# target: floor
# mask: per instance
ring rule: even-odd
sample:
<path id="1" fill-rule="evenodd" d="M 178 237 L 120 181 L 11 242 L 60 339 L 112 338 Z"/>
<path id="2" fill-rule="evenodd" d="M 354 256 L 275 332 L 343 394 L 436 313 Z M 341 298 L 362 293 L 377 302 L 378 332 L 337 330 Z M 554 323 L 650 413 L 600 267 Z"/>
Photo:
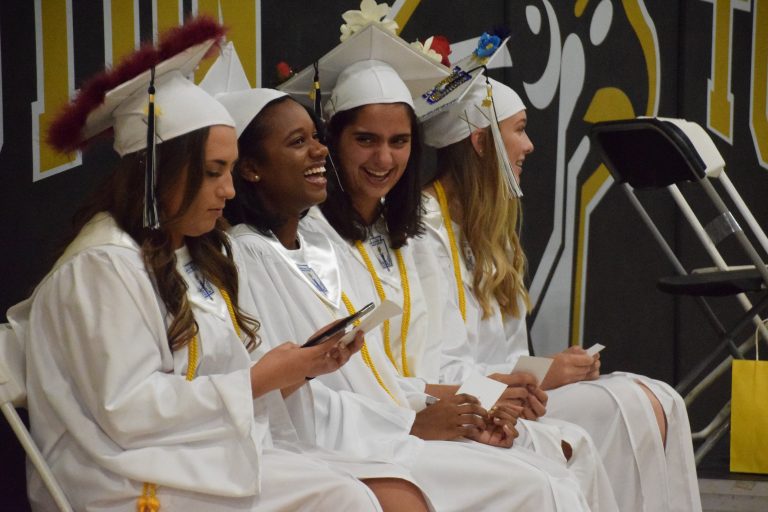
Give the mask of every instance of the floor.
<path id="1" fill-rule="evenodd" d="M 700 478 L 699 482 L 703 508 L 704 512 L 764 512 L 768 511 L 768 480 L 759 481 L 746 479 L 718 479 Z"/>
<path id="2" fill-rule="evenodd" d="M 701 463 L 698 469 L 700 490 L 704 512 L 768 512 L 768 475 L 729 473 L 729 453 L 728 436 L 724 437 Z"/>

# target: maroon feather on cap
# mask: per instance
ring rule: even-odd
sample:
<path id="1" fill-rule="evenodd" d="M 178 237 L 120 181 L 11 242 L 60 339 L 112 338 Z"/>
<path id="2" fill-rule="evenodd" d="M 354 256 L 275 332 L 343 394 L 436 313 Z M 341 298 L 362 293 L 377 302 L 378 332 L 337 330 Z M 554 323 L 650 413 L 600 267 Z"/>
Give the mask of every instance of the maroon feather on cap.
<path id="1" fill-rule="evenodd" d="M 200 16 L 189 20 L 182 26 L 172 28 L 160 35 L 158 49 L 160 62 L 166 60 L 180 53 L 190 47 L 211 39 L 216 39 L 217 43 L 220 43 L 227 29 L 211 18 L 204 16 Z M 211 51 L 213 54 L 217 51 L 214 44 Z"/>
<path id="2" fill-rule="evenodd" d="M 190 20 L 183 25 L 169 30 L 162 34 L 157 48 L 150 44 L 144 44 L 135 52 L 123 59 L 117 66 L 93 76 L 84 83 L 74 99 L 64 107 L 48 128 L 46 142 L 59 152 L 72 152 L 85 146 L 89 141 L 82 138 L 81 134 L 89 114 L 103 103 L 106 94 L 112 89 L 191 47 L 211 39 L 221 42 L 226 31 L 224 27 L 209 17 L 201 16 Z M 213 45 L 212 52 L 216 51 L 217 45 Z"/>

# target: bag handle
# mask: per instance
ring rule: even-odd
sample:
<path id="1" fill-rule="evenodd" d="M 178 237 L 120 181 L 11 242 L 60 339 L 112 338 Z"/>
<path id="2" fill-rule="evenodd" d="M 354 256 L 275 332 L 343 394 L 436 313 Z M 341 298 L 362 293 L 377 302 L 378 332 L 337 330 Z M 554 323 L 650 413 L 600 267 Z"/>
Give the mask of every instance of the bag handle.
<path id="1" fill-rule="evenodd" d="M 760 326 L 758 325 L 755 329 L 755 336 L 754 334 L 755 342 L 755 354 L 756 352 L 755 361 L 759 360 L 759 351 L 760 339 L 758 335 Z M 762 319 L 762 323 L 764 326 L 768 326 L 768 318 L 764 319 Z"/>

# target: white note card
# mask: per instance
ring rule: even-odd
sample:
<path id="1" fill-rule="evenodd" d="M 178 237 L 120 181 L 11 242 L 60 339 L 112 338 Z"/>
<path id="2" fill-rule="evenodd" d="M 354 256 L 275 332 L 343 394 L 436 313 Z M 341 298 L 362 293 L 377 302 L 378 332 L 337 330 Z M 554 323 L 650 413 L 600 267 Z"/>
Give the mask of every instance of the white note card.
<path id="1" fill-rule="evenodd" d="M 553 361 L 553 358 L 529 356 L 521 356 L 512 371 L 512 373 L 517 372 L 524 372 L 532 374 L 537 380 L 540 385 L 546 375 Z"/>
<path id="2" fill-rule="evenodd" d="M 344 345 L 351 343 L 359 330 L 365 333 L 376 327 L 386 320 L 402 313 L 402 308 L 396 303 L 387 299 L 381 303 L 363 318 L 359 325 L 355 327 L 343 336 L 339 342 Z"/>
<path id="3" fill-rule="evenodd" d="M 480 402 L 481 406 L 487 410 L 494 406 L 508 385 L 478 374 L 473 374 L 466 380 L 458 390 L 457 394 L 465 393 L 476 397 Z"/>
<path id="4" fill-rule="evenodd" d="M 587 354 L 590 356 L 594 356 L 605 348 L 606 347 L 600 344 L 601 343 L 596 343 L 586 350 Z"/>

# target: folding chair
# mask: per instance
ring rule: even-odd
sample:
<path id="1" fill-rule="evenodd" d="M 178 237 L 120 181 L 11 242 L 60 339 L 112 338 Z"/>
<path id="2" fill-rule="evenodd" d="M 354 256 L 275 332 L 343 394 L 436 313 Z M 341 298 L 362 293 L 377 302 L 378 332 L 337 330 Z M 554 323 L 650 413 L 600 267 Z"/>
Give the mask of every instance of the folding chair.
<path id="1" fill-rule="evenodd" d="M 597 123 L 591 129 L 590 136 L 614 179 L 619 184 L 673 266 L 676 275 L 659 279 L 658 287 L 666 293 L 694 296 L 719 338 L 718 347 L 698 363 L 676 386 L 688 406 L 730 368 L 733 358 L 742 358 L 754 345 L 752 336 L 738 346 L 735 341 L 749 325 L 754 325 L 763 341 L 768 342 L 768 331 L 759 318 L 768 308 L 768 268 L 726 203 L 726 198 L 734 205 L 740 217 L 764 252 L 768 255 L 768 239 L 725 172 L 725 162 L 706 131 L 694 123 L 678 119 L 654 118 L 639 118 Z M 634 190 L 666 188 L 713 263 L 714 267 L 687 271 L 640 201 Z M 728 401 L 705 428 L 693 434 L 693 439 L 703 441 L 695 452 L 697 465 L 728 430 L 730 423 L 730 401 Z M 707 297 L 734 296 L 744 311 L 732 325 L 724 326 Z M 696 211 L 714 207 L 715 217 L 704 227 L 681 190 L 691 191 L 696 187 L 685 182 L 697 184 L 707 200 L 697 206 Z M 751 265 L 735 267 L 728 265 L 717 246 L 727 239 L 732 239 Z M 754 304 L 747 298 L 746 292 L 752 292 Z"/>
<path id="2" fill-rule="evenodd" d="M 43 481 L 61 512 L 71 512 L 72 509 L 63 491 L 52 473 L 26 427 L 14 407 L 22 407 L 26 406 L 25 363 L 24 348 L 15 335 L 9 324 L 0 324 L 0 409 L 26 452 L 27 456 L 41 476 Z"/>

